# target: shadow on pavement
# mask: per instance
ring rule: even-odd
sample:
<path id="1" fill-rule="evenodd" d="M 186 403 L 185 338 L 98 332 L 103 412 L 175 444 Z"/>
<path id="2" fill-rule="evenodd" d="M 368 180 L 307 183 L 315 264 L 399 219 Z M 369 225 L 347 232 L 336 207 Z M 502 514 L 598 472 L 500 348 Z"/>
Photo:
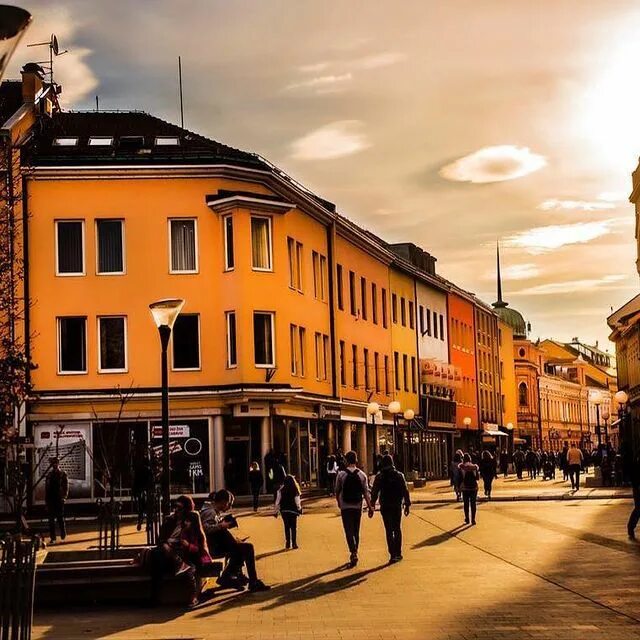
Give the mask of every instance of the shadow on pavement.
<path id="1" fill-rule="evenodd" d="M 411 549 L 419 549 L 432 546 L 436 546 L 456 537 L 458 534 L 472 526 L 468 524 L 462 524 L 452 529 L 436 534 L 420 542 L 413 545 Z"/>

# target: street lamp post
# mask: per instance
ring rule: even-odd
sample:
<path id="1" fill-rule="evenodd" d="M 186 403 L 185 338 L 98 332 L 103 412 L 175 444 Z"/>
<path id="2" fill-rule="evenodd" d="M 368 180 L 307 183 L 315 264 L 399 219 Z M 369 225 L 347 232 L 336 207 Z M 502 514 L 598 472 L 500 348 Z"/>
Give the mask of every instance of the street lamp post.
<path id="1" fill-rule="evenodd" d="M 513 455 L 513 432 L 514 426 L 510 421 L 506 426 L 506 427 L 508 434 L 508 451 L 510 455 Z"/>
<path id="2" fill-rule="evenodd" d="M 163 299 L 149 305 L 152 316 L 159 332 L 161 344 L 161 417 L 162 439 L 162 512 L 164 517 L 170 513 L 170 465 L 169 442 L 169 416 L 168 393 L 168 375 L 167 352 L 171 331 L 178 316 L 184 305 L 184 299 Z"/>
<path id="3" fill-rule="evenodd" d="M 388 409 L 389 413 L 391 413 L 393 421 L 393 437 L 394 453 L 398 459 L 398 450 L 397 435 L 398 427 L 399 415 L 401 411 L 401 406 L 400 402 L 396 401 L 389 402 Z"/>
<path id="4" fill-rule="evenodd" d="M 412 422 L 416 413 L 411 409 L 406 409 L 403 415 L 406 422 L 409 446 L 409 473 L 412 473 L 414 464 L 413 463 L 413 449 L 412 426 Z"/>
<path id="5" fill-rule="evenodd" d="M 601 439 L 600 416 L 600 400 L 595 400 L 594 402 L 596 409 L 596 432 L 598 440 L 598 449 L 600 452 L 602 443 Z"/>
<path id="6" fill-rule="evenodd" d="M 623 482 L 630 482 L 633 463 L 632 437 L 630 426 L 626 423 L 630 420 L 628 403 L 629 399 L 628 394 L 623 390 L 619 390 L 615 395 L 615 399 L 618 404 L 619 430 L 619 446 L 622 457 L 623 465 Z"/>
<path id="7" fill-rule="evenodd" d="M 366 410 L 366 414 L 371 417 L 371 423 L 373 427 L 373 437 L 375 438 L 374 447 L 374 463 L 375 461 L 375 456 L 378 452 L 378 441 L 376 427 L 376 418 L 380 412 L 380 408 L 378 403 L 374 402 L 370 402 L 367 406 Z M 363 455 L 367 455 L 364 452 Z M 366 423 L 365 428 L 366 430 Z"/>
<path id="8" fill-rule="evenodd" d="M 604 424 L 604 441 L 605 445 L 609 445 L 608 426 L 608 421 L 610 417 L 610 415 L 609 411 L 606 407 L 603 411 L 602 415 L 602 419 Z"/>

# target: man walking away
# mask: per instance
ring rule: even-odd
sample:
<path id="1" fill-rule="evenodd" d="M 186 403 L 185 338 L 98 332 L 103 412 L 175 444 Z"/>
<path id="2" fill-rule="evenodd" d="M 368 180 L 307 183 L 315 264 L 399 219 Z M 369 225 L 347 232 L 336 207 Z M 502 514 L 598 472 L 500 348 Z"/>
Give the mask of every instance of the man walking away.
<path id="1" fill-rule="evenodd" d="M 576 447 L 573 443 L 567 453 L 567 464 L 569 476 L 571 481 L 572 489 L 576 491 L 580 489 L 580 475 L 582 466 L 583 456 L 581 450 Z"/>
<path id="2" fill-rule="evenodd" d="M 346 468 L 338 473 L 335 489 L 337 502 L 340 509 L 344 531 L 350 553 L 349 567 L 356 567 L 358 560 L 359 536 L 362 512 L 363 498 L 367 503 L 369 517 L 373 517 L 373 510 L 367 476 L 357 466 L 357 454 L 353 451 L 348 451 L 345 456 Z"/>
<path id="3" fill-rule="evenodd" d="M 45 503 L 47 508 L 49 521 L 50 541 L 53 545 L 56 541 L 56 521 L 60 530 L 60 536 L 63 541 L 66 537 L 66 530 L 64 516 L 64 505 L 68 495 L 68 480 L 66 472 L 59 468 L 59 459 L 56 457 L 51 459 L 51 469 L 47 475 L 45 482 Z"/>
<path id="4" fill-rule="evenodd" d="M 465 523 L 469 524 L 469 519 L 471 515 L 471 525 L 476 525 L 476 516 L 479 466 L 471 462 L 471 458 L 469 454 L 464 454 L 463 461 L 460 466 L 462 474 L 462 485 L 463 503 L 465 519 Z"/>
<path id="5" fill-rule="evenodd" d="M 634 504 L 634 508 L 631 513 L 627 527 L 629 539 L 636 540 L 635 529 L 640 519 L 640 454 L 638 454 L 633 463 L 631 470 L 631 481 L 633 493 Z"/>
<path id="6" fill-rule="evenodd" d="M 380 502 L 380 510 L 385 528 L 388 549 L 390 556 L 389 564 L 402 560 L 402 538 L 401 523 L 403 504 L 405 516 L 409 515 L 411 503 L 407 484 L 404 475 L 395 469 L 392 457 L 386 454 L 382 459 L 380 465 L 380 470 L 375 477 L 371 494 L 371 503 L 374 509 L 379 496 Z"/>
<path id="7" fill-rule="evenodd" d="M 525 459 L 525 455 L 523 451 L 519 447 L 515 452 L 513 456 L 514 464 L 516 470 L 517 478 L 521 481 L 523 476 L 523 471 Z"/>

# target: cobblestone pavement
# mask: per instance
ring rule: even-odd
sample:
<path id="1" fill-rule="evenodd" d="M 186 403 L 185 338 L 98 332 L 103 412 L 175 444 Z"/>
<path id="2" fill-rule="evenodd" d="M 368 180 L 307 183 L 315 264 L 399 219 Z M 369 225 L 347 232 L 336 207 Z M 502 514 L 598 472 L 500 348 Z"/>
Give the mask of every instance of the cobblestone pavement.
<path id="1" fill-rule="evenodd" d="M 299 524 L 300 550 L 283 552 L 281 523 L 265 511 L 240 518 L 240 535 L 248 535 L 257 546 L 259 572 L 274 588 L 266 594 L 221 594 L 195 610 L 120 608 L 37 612 L 34 639 L 119 638 L 142 640 L 202 638 L 252 640 L 428 639 L 433 640 L 482 638 L 490 640 L 534 638 L 573 640 L 640 640 L 640 544 L 626 540 L 625 524 L 631 504 L 628 500 L 594 500 L 486 503 L 479 506 L 477 527 L 463 527 L 461 506 L 456 503 L 417 505 L 405 522 L 404 562 L 388 567 L 382 523 L 378 513 L 373 520 L 363 519 L 361 562 L 355 570 L 341 567 L 347 557 L 340 520 L 329 499 L 310 503 Z M 91 536 L 81 532 L 72 535 L 68 547 L 89 545 Z M 129 542 L 141 536 L 127 524 L 125 539 Z"/>

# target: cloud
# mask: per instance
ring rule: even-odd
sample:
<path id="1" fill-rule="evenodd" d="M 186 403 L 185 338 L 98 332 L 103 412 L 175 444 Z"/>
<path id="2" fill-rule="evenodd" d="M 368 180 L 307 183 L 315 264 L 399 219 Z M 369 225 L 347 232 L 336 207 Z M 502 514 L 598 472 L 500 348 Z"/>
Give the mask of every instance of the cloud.
<path id="1" fill-rule="evenodd" d="M 506 243 L 511 246 L 524 248 L 531 253 L 536 254 L 547 252 L 566 245 L 587 243 L 599 237 L 609 234 L 612 226 L 616 223 L 618 219 L 559 225 L 555 225 L 533 228 L 511 236 L 507 238 Z"/>
<path id="2" fill-rule="evenodd" d="M 329 64 L 328 62 L 320 62 L 317 63 L 299 66 L 298 70 L 303 73 L 317 73 L 322 71 L 328 68 Z"/>
<path id="3" fill-rule="evenodd" d="M 515 296 L 536 295 L 553 295 L 587 291 L 597 289 L 615 289 L 626 288 L 615 285 L 628 277 L 623 274 L 611 274 L 598 279 L 587 279 L 558 282 L 543 284 L 510 293 Z"/>
<path id="4" fill-rule="evenodd" d="M 49 56 L 46 47 L 27 48 L 27 43 L 48 41 L 52 33 L 57 34 L 61 50 L 68 49 L 68 52 L 54 59 L 54 80 L 64 88 L 60 100 L 65 107 L 71 107 L 87 96 L 98 86 L 99 82 L 86 59 L 93 53 L 91 49 L 74 45 L 74 37 L 82 26 L 75 15 L 73 17 L 66 7 L 43 7 L 35 13 L 33 25 L 27 31 L 27 37 L 23 39 L 13 58 L 8 76 L 18 77 L 20 68 L 25 64 L 34 60 L 43 60 Z"/>
<path id="5" fill-rule="evenodd" d="M 290 84 L 285 88 L 288 90 L 307 88 L 314 88 L 320 91 L 329 88 L 336 88 L 335 85 L 343 85 L 352 80 L 352 73 L 346 73 L 341 75 L 330 75 L 315 77 L 308 80 Z"/>
<path id="6" fill-rule="evenodd" d="M 356 60 L 352 63 L 354 68 L 369 70 L 371 69 L 375 69 L 396 64 L 406 59 L 406 54 L 399 52 L 385 52 L 369 56 Z"/>
<path id="7" fill-rule="evenodd" d="M 546 211 L 568 211 L 572 210 L 591 211 L 608 210 L 616 207 L 615 203 L 607 200 L 589 201 L 572 200 L 552 199 L 548 199 L 539 204 L 537 208 Z"/>
<path id="8" fill-rule="evenodd" d="M 366 138 L 361 132 L 362 122 L 354 120 L 345 120 L 330 123 L 317 129 L 294 141 L 291 145 L 293 158 L 305 160 L 322 160 L 338 158 L 353 154 L 368 148 L 370 144 Z"/>
<path id="9" fill-rule="evenodd" d="M 541 271 L 534 263 L 523 263 L 521 264 L 515 264 L 500 268 L 503 281 L 524 280 L 534 278 L 540 275 Z M 485 280 L 495 280 L 496 276 L 495 272 L 492 271 L 485 274 Z"/>
<path id="10" fill-rule="evenodd" d="M 542 156 L 531 152 L 529 148 L 512 145 L 501 145 L 497 146 L 485 147 L 469 155 L 463 157 L 440 169 L 439 174 L 443 178 L 454 181 L 478 183 L 490 183 L 516 179 L 537 171 L 546 165 L 546 159 Z"/>
<path id="11" fill-rule="evenodd" d="M 598 199 L 610 202 L 624 202 L 628 200 L 628 193 L 621 191 L 606 191 L 602 192 L 598 195 Z"/>

